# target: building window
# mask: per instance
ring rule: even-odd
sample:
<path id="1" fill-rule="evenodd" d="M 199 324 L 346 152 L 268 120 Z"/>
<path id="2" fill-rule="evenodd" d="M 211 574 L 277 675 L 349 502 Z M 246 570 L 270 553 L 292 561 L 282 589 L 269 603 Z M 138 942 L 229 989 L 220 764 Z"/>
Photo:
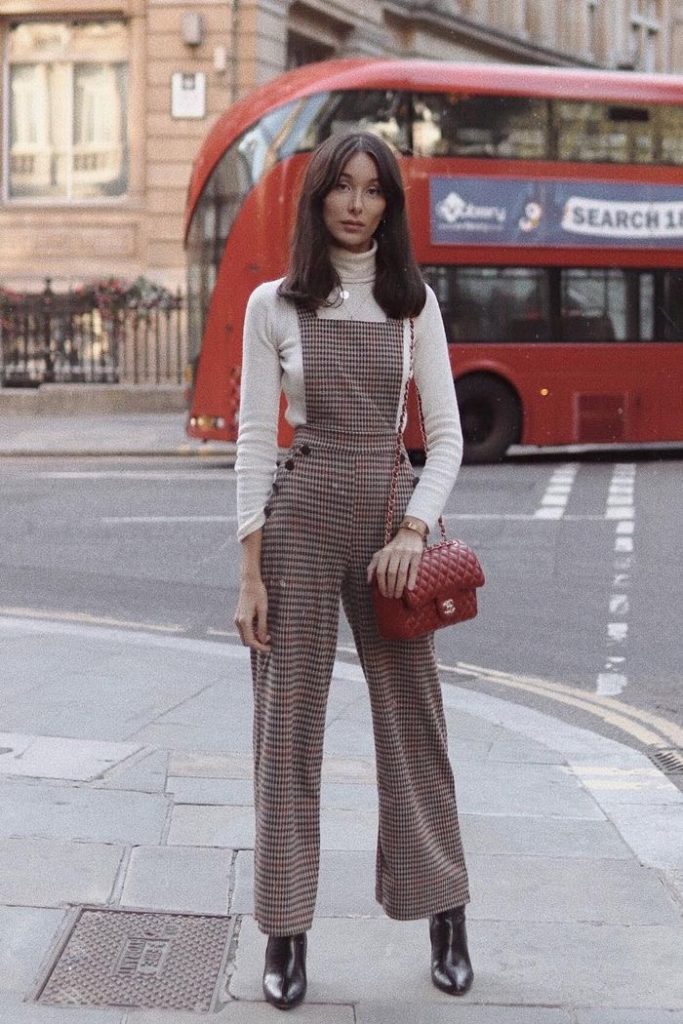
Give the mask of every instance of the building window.
<path id="1" fill-rule="evenodd" d="M 8 36 L 9 125 L 5 148 L 9 154 L 6 194 L 9 199 L 45 199 L 73 201 L 120 196 L 127 191 L 129 166 L 127 108 L 127 31 L 122 21 L 28 21 L 11 24 Z"/>
<path id="2" fill-rule="evenodd" d="M 631 0 L 630 35 L 631 46 L 630 61 L 634 69 L 647 72 L 651 72 L 657 70 L 657 54 L 661 24 L 658 0 Z"/>
<path id="3" fill-rule="evenodd" d="M 287 66 L 288 70 L 312 63 L 328 59 L 334 56 L 335 51 L 333 47 L 322 43 L 316 40 L 294 32 L 289 31 L 287 37 Z"/>

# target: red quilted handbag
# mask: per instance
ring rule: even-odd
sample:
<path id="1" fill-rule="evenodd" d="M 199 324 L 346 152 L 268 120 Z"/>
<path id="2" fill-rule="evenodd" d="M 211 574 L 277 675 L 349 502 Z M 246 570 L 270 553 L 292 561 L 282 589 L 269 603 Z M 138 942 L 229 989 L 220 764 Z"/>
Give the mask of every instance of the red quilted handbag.
<path id="1" fill-rule="evenodd" d="M 416 584 L 412 590 L 405 589 L 400 599 L 383 597 L 374 579 L 372 589 L 373 602 L 380 634 L 388 639 L 410 639 L 443 627 L 476 617 L 477 611 L 477 588 L 483 586 L 485 580 L 483 571 L 476 555 L 467 545 L 457 540 L 444 540 L 439 543 L 426 547 L 419 566 Z"/>
<path id="2" fill-rule="evenodd" d="M 404 588 L 401 598 L 386 598 L 380 593 L 375 575 L 372 584 L 372 596 L 379 632 L 386 639 L 411 639 L 440 628 L 476 617 L 477 611 L 477 588 L 484 585 L 485 577 L 477 556 L 467 545 L 459 540 L 447 540 L 443 521 L 439 518 L 442 542 L 426 547 L 421 558 L 415 587 L 411 590 Z M 401 439 L 399 431 L 393 470 L 385 527 L 385 544 L 391 539 L 393 519 L 401 454 Z M 418 404 L 423 441 L 426 449 L 426 436 L 421 404 L 418 393 Z M 414 346 L 414 323 L 411 319 L 410 365 L 412 370 Z M 409 384 L 407 380 L 400 423 L 404 421 Z"/>

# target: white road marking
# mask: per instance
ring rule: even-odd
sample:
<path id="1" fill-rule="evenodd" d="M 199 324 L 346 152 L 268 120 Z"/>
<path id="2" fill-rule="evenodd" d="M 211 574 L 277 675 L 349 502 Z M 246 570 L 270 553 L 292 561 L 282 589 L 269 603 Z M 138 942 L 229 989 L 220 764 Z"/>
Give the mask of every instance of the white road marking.
<path id="1" fill-rule="evenodd" d="M 223 484 L 227 482 L 235 482 L 236 478 L 232 472 L 223 472 L 218 469 L 214 472 L 204 470 L 195 472 L 186 471 L 134 470 L 52 471 L 46 471 L 35 474 L 38 479 L 65 480 L 88 480 L 92 481 L 125 479 L 170 480 L 214 481 Z"/>
<path id="2" fill-rule="evenodd" d="M 100 522 L 110 524 L 144 524 L 197 523 L 201 522 L 214 523 L 232 523 L 236 521 L 236 515 L 229 516 L 221 515 L 188 515 L 184 516 L 119 516 L 101 517 Z"/>
<path id="3" fill-rule="evenodd" d="M 199 523 L 203 522 L 232 523 L 237 521 L 237 515 L 217 515 L 151 516 L 112 516 L 100 517 L 100 522 L 109 524 L 158 523 Z M 495 513 L 446 513 L 447 520 L 534 522 L 542 521 L 535 514 Z M 604 521 L 604 517 L 599 515 L 567 515 L 562 518 L 568 521 L 579 521 L 600 522 Z"/>
<path id="4" fill-rule="evenodd" d="M 610 621 L 607 625 L 607 649 L 613 649 L 617 644 L 623 650 L 628 638 L 628 624 L 626 618 L 630 610 L 629 594 L 623 592 L 629 588 L 634 547 L 635 512 L 634 501 L 636 464 L 615 465 L 611 480 L 606 505 L 605 518 L 616 522 L 613 551 L 613 591 L 610 596 L 608 605 L 610 618 L 620 617 L 617 621 Z M 625 654 L 608 654 L 604 670 L 598 673 L 596 680 L 596 693 L 606 695 L 618 695 L 628 684 Z"/>
<path id="5" fill-rule="evenodd" d="M 574 484 L 579 464 L 567 463 L 557 468 L 552 475 L 533 518 L 543 520 L 558 520 L 563 518 L 572 488 Z"/>
<path id="6" fill-rule="evenodd" d="M 36 622 L 42 620 L 93 626 L 113 627 L 119 629 L 132 629 L 170 634 L 184 633 L 185 629 L 183 625 L 158 624 L 116 619 L 111 617 L 101 616 L 95 616 L 87 613 L 4 606 L 0 606 L 0 616 L 23 618 Z M 0 618 L 0 626 L 5 625 Z"/>

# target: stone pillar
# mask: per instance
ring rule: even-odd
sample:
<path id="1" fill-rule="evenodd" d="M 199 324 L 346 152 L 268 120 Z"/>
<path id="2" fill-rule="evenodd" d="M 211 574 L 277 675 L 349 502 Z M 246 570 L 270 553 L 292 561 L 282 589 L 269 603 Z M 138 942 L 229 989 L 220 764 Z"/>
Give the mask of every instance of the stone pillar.
<path id="1" fill-rule="evenodd" d="M 670 30 L 669 37 L 669 50 L 666 70 L 671 73 L 678 74 L 683 74 L 683 0 L 675 0 L 671 14 Z"/>
<path id="2" fill-rule="evenodd" d="M 237 85 L 239 96 L 268 81 L 286 70 L 287 17 L 291 0 L 233 0 L 233 15 L 236 19 L 237 69 Z"/>
<path id="3" fill-rule="evenodd" d="M 558 18 L 560 14 L 558 6 L 554 3 L 549 3 L 545 0 L 527 0 L 527 27 L 531 40 L 539 45 L 549 48 L 556 48 L 558 35 Z"/>
<path id="4" fill-rule="evenodd" d="M 588 14 L 586 4 L 582 2 L 576 2 L 571 4 L 564 4 L 560 21 L 560 48 L 572 55 L 584 59 L 591 57 L 591 46 L 588 34 Z M 622 0 L 616 0 L 618 4 Z"/>
<path id="5" fill-rule="evenodd" d="M 528 35 L 527 18 L 527 0 L 505 0 L 500 5 L 496 4 L 497 17 L 493 20 L 498 28 L 502 31 L 521 39 L 526 39 Z"/>

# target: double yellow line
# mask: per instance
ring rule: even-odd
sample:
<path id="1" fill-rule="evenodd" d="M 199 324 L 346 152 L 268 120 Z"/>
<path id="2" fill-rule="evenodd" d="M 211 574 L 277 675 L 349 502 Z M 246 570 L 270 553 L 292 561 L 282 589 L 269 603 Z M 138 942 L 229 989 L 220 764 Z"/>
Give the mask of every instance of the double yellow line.
<path id="1" fill-rule="evenodd" d="M 661 750 L 673 747 L 683 748 L 683 728 L 658 715 L 629 705 L 615 698 L 591 693 L 583 689 L 534 677 L 504 672 L 462 662 L 453 665 L 439 664 L 439 669 L 442 673 L 463 677 L 480 679 L 505 687 L 534 694 L 589 713 L 632 737 L 644 745 Z"/>

